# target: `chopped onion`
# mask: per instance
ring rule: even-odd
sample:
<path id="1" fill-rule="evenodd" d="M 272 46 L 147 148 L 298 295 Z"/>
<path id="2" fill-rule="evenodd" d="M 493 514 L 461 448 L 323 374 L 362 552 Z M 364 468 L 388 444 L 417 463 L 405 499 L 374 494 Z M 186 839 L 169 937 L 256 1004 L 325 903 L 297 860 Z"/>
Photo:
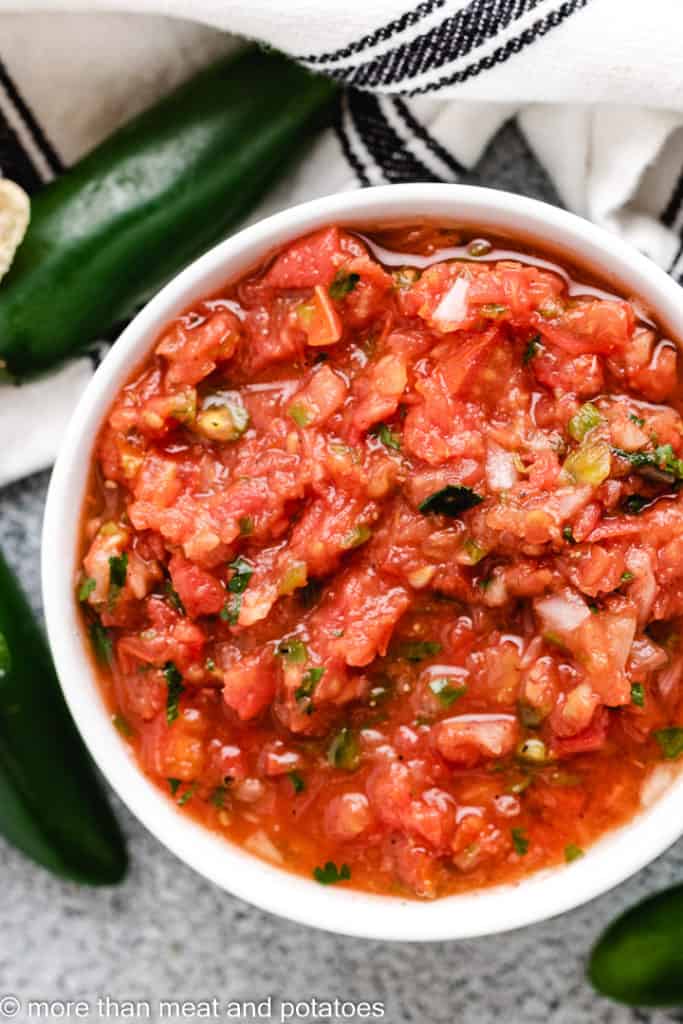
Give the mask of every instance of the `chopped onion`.
<path id="1" fill-rule="evenodd" d="M 623 672 L 630 654 L 636 630 L 636 619 L 634 613 L 627 612 L 611 613 L 603 616 L 606 626 L 609 649 L 619 670 Z"/>
<path id="2" fill-rule="evenodd" d="M 468 311 L 467 304 L 467 294 L 469 287 L 469 282 L 463 277 L 458 277 L 454 283 L 444 296 L 432 315 L 433 321 L 448 330 L 453 329 L 460 323 L 466 319 Z"/>
<path id="3" fill-rule="evenodd" d="M 668 657 L 664 649 L 650 640 L 646 635 L 632 643 L 629 660 L 629 673 L 637 673 L 641 671 L 650 672 L 659 669 L 668 663 Z"/>
<path id="4" fill-rule="evenodd" d="M 283 856 L 268 836 L 263 830 L 258 830 L 250 835 L 244 842 L 245 848 L 256 855 L 273 863 L 279 864 L 283 863 Z"/>
<path id="5" fill-rule="evenodd" d="M 559 488 L 544 507 L 554 515 L 561 523 L 571 518 L 591 500 L 593 489 L 589 486 L 579 486 L 568 488 Z"/>
<path id="6" fill-rule="evenodd" d="M 683 658 L 679 656 L 673 660 L 669 666 L 658 675 L 657 682 L 657 688 L 660 695 L 665 702 L 669 705 L 675 703 L 678 699 L 678 691 L 683 673 Z"/>
<path id="7" fill-rule="evenodd" d="M 486 460 L 486 474 L 487 484 L 490 489 L 497 492 L 508 490 L 517 482 L 518 476 L 513 453 L 509 452 L 494 442 L 489 440 L 487 447 Z"/>
<path id="8" fill-rule="evenodd" d="M 662 765 L 657 765 L 645 779 L 641 787 L 641 804 L 647 808 L 653 805 L 663 794 L 673 780 L 674 774 L 674 770 L 672 766 Z"/>
<path id="9" fill-rule="evenodd" d="M 625 560 L 626 569 L 633 574 L 634 578 L 628 588 L 628 596 L 637 606 L 639 626 L 643 626 L 648 622 L 657 591 L 657 585 L 653 570 L 652 557 L 647 551 L 640 548 L 633 547 L 628 550 Z"/>
<path id="10" fill-rule="evenodd" d="M 583 599 L 575 592 L 568 590 L 561 593 L 545 597 L 535 602 L 535 608 L 544 621 L 544 627 L 552 631 L 563 633 L 571 632 L 578 628 L 591 614 L 590 610 Z"/>

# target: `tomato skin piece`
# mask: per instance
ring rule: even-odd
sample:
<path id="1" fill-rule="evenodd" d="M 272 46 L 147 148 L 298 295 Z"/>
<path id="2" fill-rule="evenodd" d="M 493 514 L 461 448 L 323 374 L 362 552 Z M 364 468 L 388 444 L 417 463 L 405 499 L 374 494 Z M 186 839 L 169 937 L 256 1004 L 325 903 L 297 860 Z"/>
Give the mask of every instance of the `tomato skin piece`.
<path id="1" fill-rule="evenodd" d="M 282 254 L 277 257 L 263 279 L 264 284 L 272 288 L 304 289 L 318 286 L 329 287 L 345 255 L 341 247 L 341 233 L 337 227 L 319 229 L 290 245 Z"/>

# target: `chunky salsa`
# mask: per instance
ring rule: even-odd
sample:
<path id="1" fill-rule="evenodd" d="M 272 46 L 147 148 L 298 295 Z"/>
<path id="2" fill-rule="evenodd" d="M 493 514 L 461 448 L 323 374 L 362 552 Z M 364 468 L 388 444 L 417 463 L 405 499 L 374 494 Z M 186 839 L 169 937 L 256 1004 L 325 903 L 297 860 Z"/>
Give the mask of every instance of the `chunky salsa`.
<path id="1" fill-rule="evenodd" d="M 474 232 L 424 225 L 363 234 L 331 226 L 292 242 L 256 270 L 168 324 L 149 357 L 118 395 L 97 442 L 84 520 L 84 550 L 77 586 L 116 725 L 132 744 L 142 768 L 178 806 L 261 857 L 326 883 L 427 898 L 517 878 L 543 866 L 574 860 L 598 836 L 632 816 L 663 782 L 683 747 L 681 617 L 683 613 L 683 409 L 676 347 L 638 304 L 611 294 L 590 276 Z"/>

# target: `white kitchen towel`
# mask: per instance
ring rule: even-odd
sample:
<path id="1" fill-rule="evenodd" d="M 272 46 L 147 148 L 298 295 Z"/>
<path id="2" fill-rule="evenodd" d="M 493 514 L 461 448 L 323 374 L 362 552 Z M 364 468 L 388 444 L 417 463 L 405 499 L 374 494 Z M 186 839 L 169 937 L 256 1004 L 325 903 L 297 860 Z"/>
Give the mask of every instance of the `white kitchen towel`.
<path id="1" fill-rule="evenodd" d="M 679 279 L 683 274 L 683 78 L 683 3 L 679 0 L 413 0 L 376 0 L 341 4 L 336 0 L 87 0 L 0 0 L 0 170 L 33 192 L 116 127 L 203 64 L 236 45 L 235 35 L 258 39 L 285 51 L 309 68 L 332 76 L 345 86 L 334 127 L 318 141 L 308 159 L 253 213 L 251 220 L 292 203 L 337 190 L 379 183 L 464 179 L 502 124 L 514 115 L 531 148 L 549 174 L 564 205 L 629 239 Z M 79 359 L 44 380 L 20 388 L 0 385 L 0 485 L 51 464 L 69 414 L 103 347 L 97 344 L 88 359 Z"/>

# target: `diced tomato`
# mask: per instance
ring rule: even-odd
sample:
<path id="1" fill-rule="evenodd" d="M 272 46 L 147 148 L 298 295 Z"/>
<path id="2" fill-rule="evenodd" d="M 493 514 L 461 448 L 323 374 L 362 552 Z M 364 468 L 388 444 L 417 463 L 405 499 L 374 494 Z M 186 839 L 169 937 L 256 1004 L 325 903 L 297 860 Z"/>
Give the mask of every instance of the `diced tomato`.
<path id="1" fill-rule="evenodd" d="M 246 720 L 256 717 L 270 704 L 276 692 L 275 667 L 272 656 L 269 651 L 263 651 L 246 657 L 225 671 L 223 696 L 227 705 L 233 709 L 241 719 Z"/>
<path id="2" fill-rule="evenodd" d="M 174 587 L 189 616 L 195 618 L 204 615 L 218 614 L 224 606 L 226 599 L 226 590 L 215 577 L 176 552 L 169 561 L 169 570 Z"/>
<path id="3" fill-rule="evenodd" d="M 339 267 L 346 257 L 341 245 L 341 233 L 337 227 L 321 229 L 295 242 L 276 258 L 264 277 L 264 284 L 273 288 L 304 289 L 321 285 L 327 288 L 331 283 Z"/>
<path id="4" fill-rule="evenodd" d="M 606 742 L 609 721 L 606 709 L 602 707 L 597 709 L 590 723 L 584 730 L 570 737 L 554 737 L 553 742 L 553 753 L 558 757 L 566 757 L 571 755 L 600 750 Z"/>
<path id="5" fill-rule="evenodd" d="M 192 385 L 200 381 L 211 373 L 219 363 L 229 360 L 235 351 L 240 337 L 240 326 L 237 317 L 227 309 L 222 309 L 197 324 L 188 324 L 179 319 L 157 345 L 156 352 L 167 360 L 169 367 L 167 374 L 169 383 Z"/>
<path id="6" fill-rule="evenodd" d="M 510 239 L 471 239 L 469 230 L 423 224 L 362 233 L 327 225 L 279 249 L 263 264 L 174 320 L 116 396 L 97 440 L 83 518 L 83 548 L 74 586 L 117 725 L 147 773 L 178 807 L 254 854 L 324 883 L 424 899 L 518 880 L 538 869 L 557 866 L 651 802 L 663 729 L 683 729 L 683 407 L 676 346 L 629 301 L 599 290 L 594 279 L 541 254 L 510 254 Z"/>

